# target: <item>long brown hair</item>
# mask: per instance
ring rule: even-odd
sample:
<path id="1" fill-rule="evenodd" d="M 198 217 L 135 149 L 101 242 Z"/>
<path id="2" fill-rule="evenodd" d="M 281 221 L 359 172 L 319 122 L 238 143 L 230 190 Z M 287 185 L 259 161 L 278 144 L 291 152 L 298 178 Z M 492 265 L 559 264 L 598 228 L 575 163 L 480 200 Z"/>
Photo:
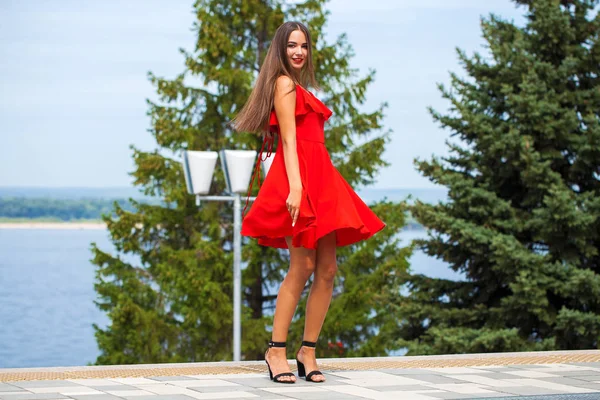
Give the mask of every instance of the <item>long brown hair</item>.
<path id="1" fill-rule="evenodd" d="M 268 131 L 269 118 L 274 105 L 274 98 L 275 82 L 279 76 L 286 75 L 296 84 L 300 84 L 305 87 L 309 86 L 318 89 L 314 74 L 314 69 L 312 61 L 312 43 L 310 34 L 306 26 L 298 22 L 285 22 L 277 28 L 266 55 L 254 87 L 246 103 L 239 113 L 230 123 L 233 129 L 240 132 L 264 133 Z M 308 51 L 305 64 L 297 78 L 287 57 L 287 44 L 291 33 L 296 30 L 301 30 L 306 38 Z"/>

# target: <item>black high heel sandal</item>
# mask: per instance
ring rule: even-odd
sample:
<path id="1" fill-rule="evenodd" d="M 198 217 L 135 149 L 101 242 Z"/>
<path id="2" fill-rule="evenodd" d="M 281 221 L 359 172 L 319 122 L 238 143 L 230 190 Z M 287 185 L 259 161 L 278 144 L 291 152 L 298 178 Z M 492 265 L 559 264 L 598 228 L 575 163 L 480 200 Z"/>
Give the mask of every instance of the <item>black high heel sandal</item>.
<path id="1" fill-rule="evenodd" d="M 326 381 L 316 381 L 311 378 L 318 375 L 323 375 L 323 373 L 318 370 L 311 371 L 307 376 L 304 364 L 298 360 L 298 355 L 300 349 L 296 355 L 296 359 L 298 371 L 298 377 L 305 377 L 306 382 L 322 383 Z M 302 341 L 302 346 L 313 348 L 316 348 L 316 342 Z"/>
<path id="2" fill-rule="evenodd" d="M 272 372 L 269 364 L 266 358 L 268 352 L 268 348 L 265 354 L 265 361 L 268 367 L 270 379 L 275 382 L 280 383 L 290 384 L 295 383 L 295 381 L 289 380 L 279 380 L 280 377 L 287 376 L 296 376 L 291 372 L 286 372 L 278 374 L 274 376 Z M 279 348 L 286 348 L 286 342 L 279 342 L 269 341 L 268 346 L 270 348 L 274 347 Z"/>

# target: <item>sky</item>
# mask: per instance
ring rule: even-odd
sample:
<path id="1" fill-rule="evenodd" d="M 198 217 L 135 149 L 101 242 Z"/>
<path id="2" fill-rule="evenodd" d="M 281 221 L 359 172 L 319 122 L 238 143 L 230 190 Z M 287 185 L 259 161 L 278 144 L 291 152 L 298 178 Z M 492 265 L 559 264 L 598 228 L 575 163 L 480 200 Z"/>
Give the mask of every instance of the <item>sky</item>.
<path id="1" fill-rule="evenodd" d="M 157 147 L 149 131 L 146 99 L 156 99 L 155 91 L 146 76 L 149 71 L 170 79 L 183 71 L 184 65 L 178 48 L 192 49 L 194 44 L 192 0 L 111 0 L 101 1 L 55 0 L 1 0 L 0 5 L 0 174 L 0 186 L 85 187 L 122 187 L 131 185 L 130 173 L 134 168 L 130 145 L 149 152 Z M 521 25 L 524 11 L 509 0 L 332 0 L 326 5 L 331 13 L 327 26 L 326 40 L 330 42 L 344 32 L 356 53 L 350 64 L 364 74 L 370 69 L 376 69 L 376 79 L 369 89 L 363 110 L 371 111 L 384 101 L 388 103 L 384 127 L 392 130 L 391 139 L 383 156 L 391 165 L 381 171 L 373 188 L 430 188 L 435 187 L 414 168 L 413 160 L 445 155 L 450 132 L 439 127 L 427 110 L 428 105 L 443 113 L 449 107 L 436 87 L 438 83 L 449 83 L 449 72 L 463 73 L 454 50 L 458 47 L 470 54 L 476 51 L 486 55 L 479 19 L 493 13 Z"/>

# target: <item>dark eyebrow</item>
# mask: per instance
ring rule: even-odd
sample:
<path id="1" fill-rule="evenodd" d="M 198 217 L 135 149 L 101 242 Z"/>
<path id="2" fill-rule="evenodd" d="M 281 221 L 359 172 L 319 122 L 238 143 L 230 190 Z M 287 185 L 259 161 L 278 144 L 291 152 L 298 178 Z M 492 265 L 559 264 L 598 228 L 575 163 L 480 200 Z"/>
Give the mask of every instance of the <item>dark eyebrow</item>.
<path id="1" fill-rule="evenodd" d="M 288 41 L 288 44 L 297 44 L 297 42 L 292 41 Z M 308 43 L 305 42 L 301 44 L 303 44 L 303 45 Z"/>

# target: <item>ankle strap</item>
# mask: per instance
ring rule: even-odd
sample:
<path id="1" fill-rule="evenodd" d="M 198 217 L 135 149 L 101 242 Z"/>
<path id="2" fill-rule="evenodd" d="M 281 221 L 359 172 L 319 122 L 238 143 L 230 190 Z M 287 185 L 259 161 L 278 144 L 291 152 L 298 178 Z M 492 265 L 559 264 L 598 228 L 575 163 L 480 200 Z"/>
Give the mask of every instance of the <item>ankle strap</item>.
<path id="1" fill-rule="evenodd" d="M 304 346 L 314 348 L 316 347 L 316 342 L 312 342 L 306 341 L 303 340 L 302 342 L 302 346 Z"/>
<path id="2" fill-rule="evenodd" d="M 271 340 L 271 341 L 268 342 L 268 346 L 271 348 L 272 347 L 281 348 L 285 348 L 286 346 L 286 342 L 275 342 Z"/>

